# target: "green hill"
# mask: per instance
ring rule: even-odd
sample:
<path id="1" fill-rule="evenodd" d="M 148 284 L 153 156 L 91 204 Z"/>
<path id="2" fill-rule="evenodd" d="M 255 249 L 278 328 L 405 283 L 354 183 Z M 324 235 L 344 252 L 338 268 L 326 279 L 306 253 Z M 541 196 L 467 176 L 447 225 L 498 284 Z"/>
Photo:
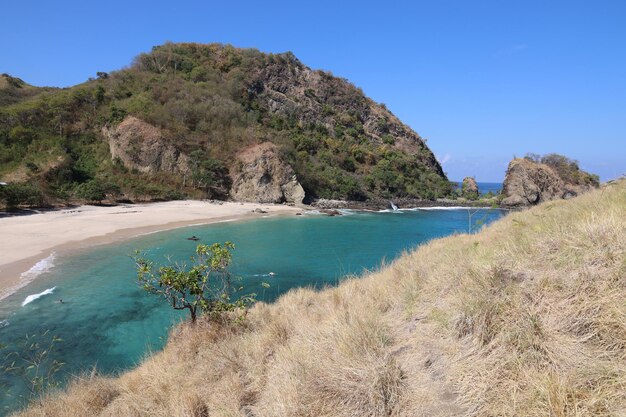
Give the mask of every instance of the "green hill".
<path id="1" fill-rule="evenodd" d="M 406 197 L 430 199 L 449 195 L 451 187 L 440 166 L 422 138 L 401 122 L 381 104 L 375 103 L 349 82 L 325 72 L 308 68 L 291 53 L 265 54 L 253 49 L 240 49 L 226 45 L 174 44 L 168 43 L 138 56 L 129 67 L 65 89 L 36 88 L 5 74 L 0 85 L 0 179 L 12 183 L 28 183 L 35 200 L 50 203 L 61 203 L 75 199 L 91 199 L 93 189 L 111 199 L 151 200 L 188 197 L 228 198 L 234 182 L 243 170 L 240 153 L 267 141 L 275 145 L 269 150 L 295 174 L 308 198 L 329 198 L 363 200 L 374 198 Z M 123 137 L 122 157 L 111 158 L 112 138 Z"/>

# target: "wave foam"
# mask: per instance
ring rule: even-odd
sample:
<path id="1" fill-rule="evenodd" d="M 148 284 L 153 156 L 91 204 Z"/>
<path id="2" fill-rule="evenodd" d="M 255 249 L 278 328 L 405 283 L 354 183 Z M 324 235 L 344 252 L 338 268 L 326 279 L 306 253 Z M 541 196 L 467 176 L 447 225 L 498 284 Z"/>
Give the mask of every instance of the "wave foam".
<path id="1" fill-rule="evenodd" d="M 428 211 L 439 211 L 460 210 L 477 210 L 475 209 L 481 210 L 485 209 L 486 210 L 491 208 L 487 207 L 475 207 L 455 206 L 436 206 L 432 207 L 419 207 L 403 209 L 400 210 L 413 211 L 417 211 L 421 210 Z"/>
<path id="2" fill-rule="evenodd" d="M 37 294 L 33 294 L 26 297 L 24 301 L 21 303 L 22 307 L 41 297 L 45 295 L 52 294 L 56 288 L 57 287 L 55 287 L 44 290 L 43 292 Z"/>
<path id="3" fill-rule="evenodd" d="M 49 256 L 39 261 L 27 271 L 21 274 L 21 279 L 27 281 L 25 282 L 30 282 L 38 276 L 49 271 L 54 267 L 54 263 L 56 255 L 53 251 Z"/>
<path id="4" fill-rule="evenodd" d="M 56 257 L 56 255 L 53 251 L 49 256 L 39 261 L 28 270 L 20 275 L 20 280 L 15 285 L 0 289 L 0 300 L 1 300 L 13 294 L 20 289 L 24 287 L 34 280 L 40 275 L 50 271 L 55 265 L 54 261 Z"/>

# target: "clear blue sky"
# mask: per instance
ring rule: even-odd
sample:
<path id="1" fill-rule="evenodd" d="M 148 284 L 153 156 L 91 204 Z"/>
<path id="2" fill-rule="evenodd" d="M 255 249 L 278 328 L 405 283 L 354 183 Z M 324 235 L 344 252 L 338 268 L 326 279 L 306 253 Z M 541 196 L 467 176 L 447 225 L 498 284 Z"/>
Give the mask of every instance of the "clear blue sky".
<path id="1" fill-rule="evenodd" d="M 115 70 L 129 64 L 134 56 L 166 41 L 220 42 L 274 52 L 293 51 L 307 66 L 328 70 L 355 83 L 375 100 L 381 102 L 426 139 L 452 180 L 473 174 L 480 181 L 502 181 L 508 161 L 516 154 L 558 152 L 579 160 L 582 167 L 599 174 L 604 181 L 626 173 L 626 1 L 554 1 L 550 0 L 532 1 L 336 1 L 139 1 L 20 1 L 4 2 L 0 11 L 0 69 L 35 85 L 68 86 L 84 81 L 99 71 Z"/>

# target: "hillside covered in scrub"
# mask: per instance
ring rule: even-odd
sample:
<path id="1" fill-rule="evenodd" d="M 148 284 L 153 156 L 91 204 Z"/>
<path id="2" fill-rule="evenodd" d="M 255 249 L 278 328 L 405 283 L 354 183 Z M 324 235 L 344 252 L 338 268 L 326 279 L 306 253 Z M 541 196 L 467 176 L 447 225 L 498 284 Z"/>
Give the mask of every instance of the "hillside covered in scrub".
<path id="1" fill-rule="evenodd" d="M 0 181 L 24 185 L 16 193 L 17 204 L 61 203 L 75 199 L 89 200 L 116 199 L 233 198 L 264 201 L 265 196 L 249 195 L 248 191 L 274 184 L 265 193 L 278 202 L 301 199 L 328 198 L 357 200 L 398 197 L 430 199 L 449 195 L 452 188 L 436 159 L 421 137 L 401 122 L 382 105 L 368 99 L 358 87 L 327 72 L 308 68 L 291 53 L 265 54 L 253 49 L 241 49 L 219 44 L 176 44 L 168 43 L 138 56 L 128 68 L 110 73 L 99 72 L 96 78 L 70 88 L 37 88 L 6 74 L 0 75 Z M 289 189 L 282 194 L 285 183 Z"/>
<path id="2" fill-rule="evenodd" d="M 573 199 L 547 202 L 523 212 L 514 212 L 473 235 L 463 234 L 436 240 L 361 278 L 348 279 L 337 287 L 317 292 L 306 288 L 290 291 L 273 304 L 257 303 L 242 324 L 199 323 L 195 328 L 184 324 L 174 329 L 165 350 L 149 357 L 136 369 L 114 378 L 91 375 L 77 380 L 65 392 L 45 398 L 18 416 L 281 416 L 598 416 L 623 415 L 626 409 L 626 181 L 621 180 Z"/>

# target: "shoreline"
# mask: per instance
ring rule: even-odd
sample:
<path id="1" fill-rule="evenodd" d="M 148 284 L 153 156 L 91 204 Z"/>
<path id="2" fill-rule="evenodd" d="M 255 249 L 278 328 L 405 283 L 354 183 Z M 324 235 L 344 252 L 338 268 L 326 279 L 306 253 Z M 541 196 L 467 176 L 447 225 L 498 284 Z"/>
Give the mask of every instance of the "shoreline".
<path id="1" fill-rule="evenodd" d="M 302 212 L 303 208 L 283 205 L 271 204 L 228 202 L 219 203 L 191 200 L 176 201 L 105 207 L 93 206 L 83 206 L 62 210 L 49 211 L 29 215 L 0 218 L 0 301 L 37 279 L 37 275 L 30 277 L 23 276 L 39 262 L 48 258 L 53 254 L 60 256 L 82 249 L 113 243 L 147 234 L 189 226 L 271 217 Z M 256 208 L 264 209 L 268 213 L 253 213 Z"/>
<path id="2" fill-rule="evenodd" d="M 348 209 L 353 210 L 376 211 L 391 209 L 391 201 L 401 209 L 437 208 L 438 207 L 463 208 L 493 208 L 493 201 L 485 200 L 454 200 L 444 199 L 432 200 L 408 199 L 398 198 L 400 199 L 386 200 L 381 199 L 377 200 L 358 201 L 319 199 L 311 203 L 311 207 L 318 209 Z M 506 208 L 499 205 L 494 208 Z"/>

